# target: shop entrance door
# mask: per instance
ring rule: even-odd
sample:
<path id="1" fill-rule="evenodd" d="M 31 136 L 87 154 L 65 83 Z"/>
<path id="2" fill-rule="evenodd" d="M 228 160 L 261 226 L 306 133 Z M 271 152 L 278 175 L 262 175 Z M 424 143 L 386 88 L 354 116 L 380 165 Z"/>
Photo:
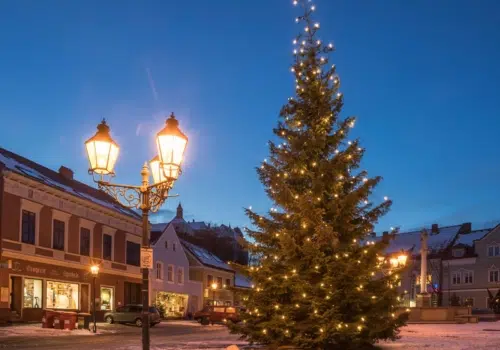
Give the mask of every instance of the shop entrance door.
<path id="1" fill-rule="evenodd" d="M 86 313 L 90 312 L 89 307 L 89 285 L 87 284 L 82 284 L 81 287 L 81 308 L 80 308 L 82 312 L 86 312 Z"/>
<path id="2" fill-rule="evenodd" d="M 11 280 L 10 282 L 11 286 L 10 301 L 10 307 L 11 311 L 16 312 L 18 316 L 21 316 L 22 303 L 23 293 L 22 282 L 22 278 L 17 276 L 11 276 Z"/>

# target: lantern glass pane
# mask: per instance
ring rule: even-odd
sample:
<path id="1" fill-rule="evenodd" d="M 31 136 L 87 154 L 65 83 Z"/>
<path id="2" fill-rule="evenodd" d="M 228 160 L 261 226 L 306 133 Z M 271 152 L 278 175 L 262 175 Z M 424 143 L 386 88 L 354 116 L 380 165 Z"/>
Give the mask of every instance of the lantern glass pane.
<path id="1" fill-rule="evenodd" d="M 171 179 L 177 179 L 179 176 L 179 166 L 171 164 L 164 164 L 163 168 L 165 177 Z"/>
<path id="2" fill-rule="evenodd" d="M 158 158 L 156 156 L 155 159 L 150 162 L 150 166 L 153 178 L 155 184 L 166 181 L 166 179 L 164 175 L 164 173 L 160 166 L 160 162 Z"/>
<path id="3" fill-rule="evenodd" d="M 186 139 L 177 135 L 158 135 L 157 140 L 158 150 L 161 161 L 164 165 L 171 164 L 175 165 L 180 166 L 183 156 L 184 151 L 187 143 Z"/>
<path id="4" fill-rule="evenodd" d="M 108 173 L 113 173 L 114 169 L 118 156 L 119 152 L 119 148 L 116 144 L 112 143 L 108 161 L 107 168 Z"/>
<path id="5" fill-rule="evenodd" d="M 89 141 L 91 142 L 87 142 L 86 145 L 87 153 L 90 164 L 90 169 L 94 170 L 97 168 L 96 159 L 95 146 L 93 141 Z"/>

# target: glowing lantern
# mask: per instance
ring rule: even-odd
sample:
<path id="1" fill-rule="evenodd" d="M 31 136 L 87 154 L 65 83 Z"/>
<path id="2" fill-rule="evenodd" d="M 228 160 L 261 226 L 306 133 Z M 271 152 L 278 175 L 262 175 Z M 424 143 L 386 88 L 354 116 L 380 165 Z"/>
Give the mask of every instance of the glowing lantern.
<path id="1" fill-rule="evenodd" d="M 180 173 L 180 166 L 182 162 L 184 153 L 188 140 L 187 136 L 181 132 L 178 126 L 178 122 L 173 114 L 173 112 L 166 122 L 166 126 L 157 135 L 157 144 L 159 159 L 163 167 L 164 175 L 167 179 L 177 179 Z"/>
<path id="2" fill-rule="evenodd" d="M 110 135 L 110 129 L 103 118 L 103 121 L 98 125 L 96 134 L 85 142 L 86 149 L 90 164 L 90 172 L 103 175 L 114 174 L 113 170 L 119 153 L 119 147 Z"/>

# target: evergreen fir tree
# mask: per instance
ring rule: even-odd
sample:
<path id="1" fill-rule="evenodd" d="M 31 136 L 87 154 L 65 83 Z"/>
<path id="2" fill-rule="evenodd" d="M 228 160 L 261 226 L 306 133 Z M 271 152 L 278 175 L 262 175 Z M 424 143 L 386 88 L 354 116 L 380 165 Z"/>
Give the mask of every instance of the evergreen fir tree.
<path id="1" fill-rule="evenodd" d="M 379 204 L 373 204 L 368 200 L 381 177 L 367 178 L 367 172 L 358 169 L 364 151 L 358 140 L 349 141 L 348 136 L 356 120 L 352 117 L 340 117 L 343 100 L 339 87 L 340 81 L 335 68 L 329 61 L 328 56 L 334 49 L 332 44 L 324 45 L 318 37 L 319 25 L 311 18 L 316 6 L 305 0 L 298 2 L 304 9 L 304 14 L 296 19 L 303 31 L 294 41 L 294 63 L 291 70 L 296 80 L 296 96 L 290 99 L 280 112 L 280 119 L 274 131 L 280 143 L 270 142 L 270 156 L 257 171 L 268 195 L 276 205 L 264 217 L 251 210 L 245 210 L 256 229 L 247 231 L 255 242 L 251 247 L 251 252 L 261 257 L 258 266 L 246 267 L 238 266 L 251 276 L 253 285 L 245 302 L 247 309 L 242 315 L 242 322 L 230 326 L 232 331 L 253 343 L 268 344 L 272 349 L 285 344 L 308 349 L 345 349 L 369 346 L 381 339 L 395 339 L 399 327 L 404 324 L 407 314 L 398 312 L 398 271 L 388 271 L 384 255 L 385 242 L 370 243 L 368 233 L 372 232 L 379 217 L 388 211 L 391 201 L 386 198 Z"/>

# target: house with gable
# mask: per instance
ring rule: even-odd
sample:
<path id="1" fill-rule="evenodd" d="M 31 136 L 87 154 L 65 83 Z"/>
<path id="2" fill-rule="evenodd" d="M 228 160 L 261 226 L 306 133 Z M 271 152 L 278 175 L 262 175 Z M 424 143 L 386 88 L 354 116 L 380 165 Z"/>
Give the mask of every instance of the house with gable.
<path id="1" fill-rule="evenodd" d="M 443 289 L 444 305 L 448 305 L 454 303 L 471 306 L 472 308 L 485 309 L 489 307 L 489 297 L 488 289 L 494 297 L 500 288 L 500 224 L 492 229 L 475 230 L 467 234 L 460 234 L 452 247 L 450 252 L 443 262 L 446 271 L 444 275 L 443 284 Z"/>
<path id="2" fill-rule="evenodd" d="M 198 281 L 203 284 L 203 305 L 217 305 L 234 306 L 234 292 L 232 291 L 235 281 L 235 271 L 226 263 L 216 256 L 205 249 L 183 240 L 180 241 L 186 252 L 190 265 L 189 275 L 192 280 Z M 217 288 L 213 289 L 211 284 L 216 284 Z"/>
<path id="3" fill-rule="evenodd" d="M 170 318 L 183 318 L 201 309 L 203 301 L 203 282 L 191 280 L 189 275 L 190 267 L 188 258 L 184 249 L 177 235 L 173 223 L 169 224 L 152 224 L 150 241 L 153 251 L 153 256 L 154 266 L 151 272 L 149 281 L 150 285 L 150 300 L 154 304 L 163 312 L 165 317 Z"/>

